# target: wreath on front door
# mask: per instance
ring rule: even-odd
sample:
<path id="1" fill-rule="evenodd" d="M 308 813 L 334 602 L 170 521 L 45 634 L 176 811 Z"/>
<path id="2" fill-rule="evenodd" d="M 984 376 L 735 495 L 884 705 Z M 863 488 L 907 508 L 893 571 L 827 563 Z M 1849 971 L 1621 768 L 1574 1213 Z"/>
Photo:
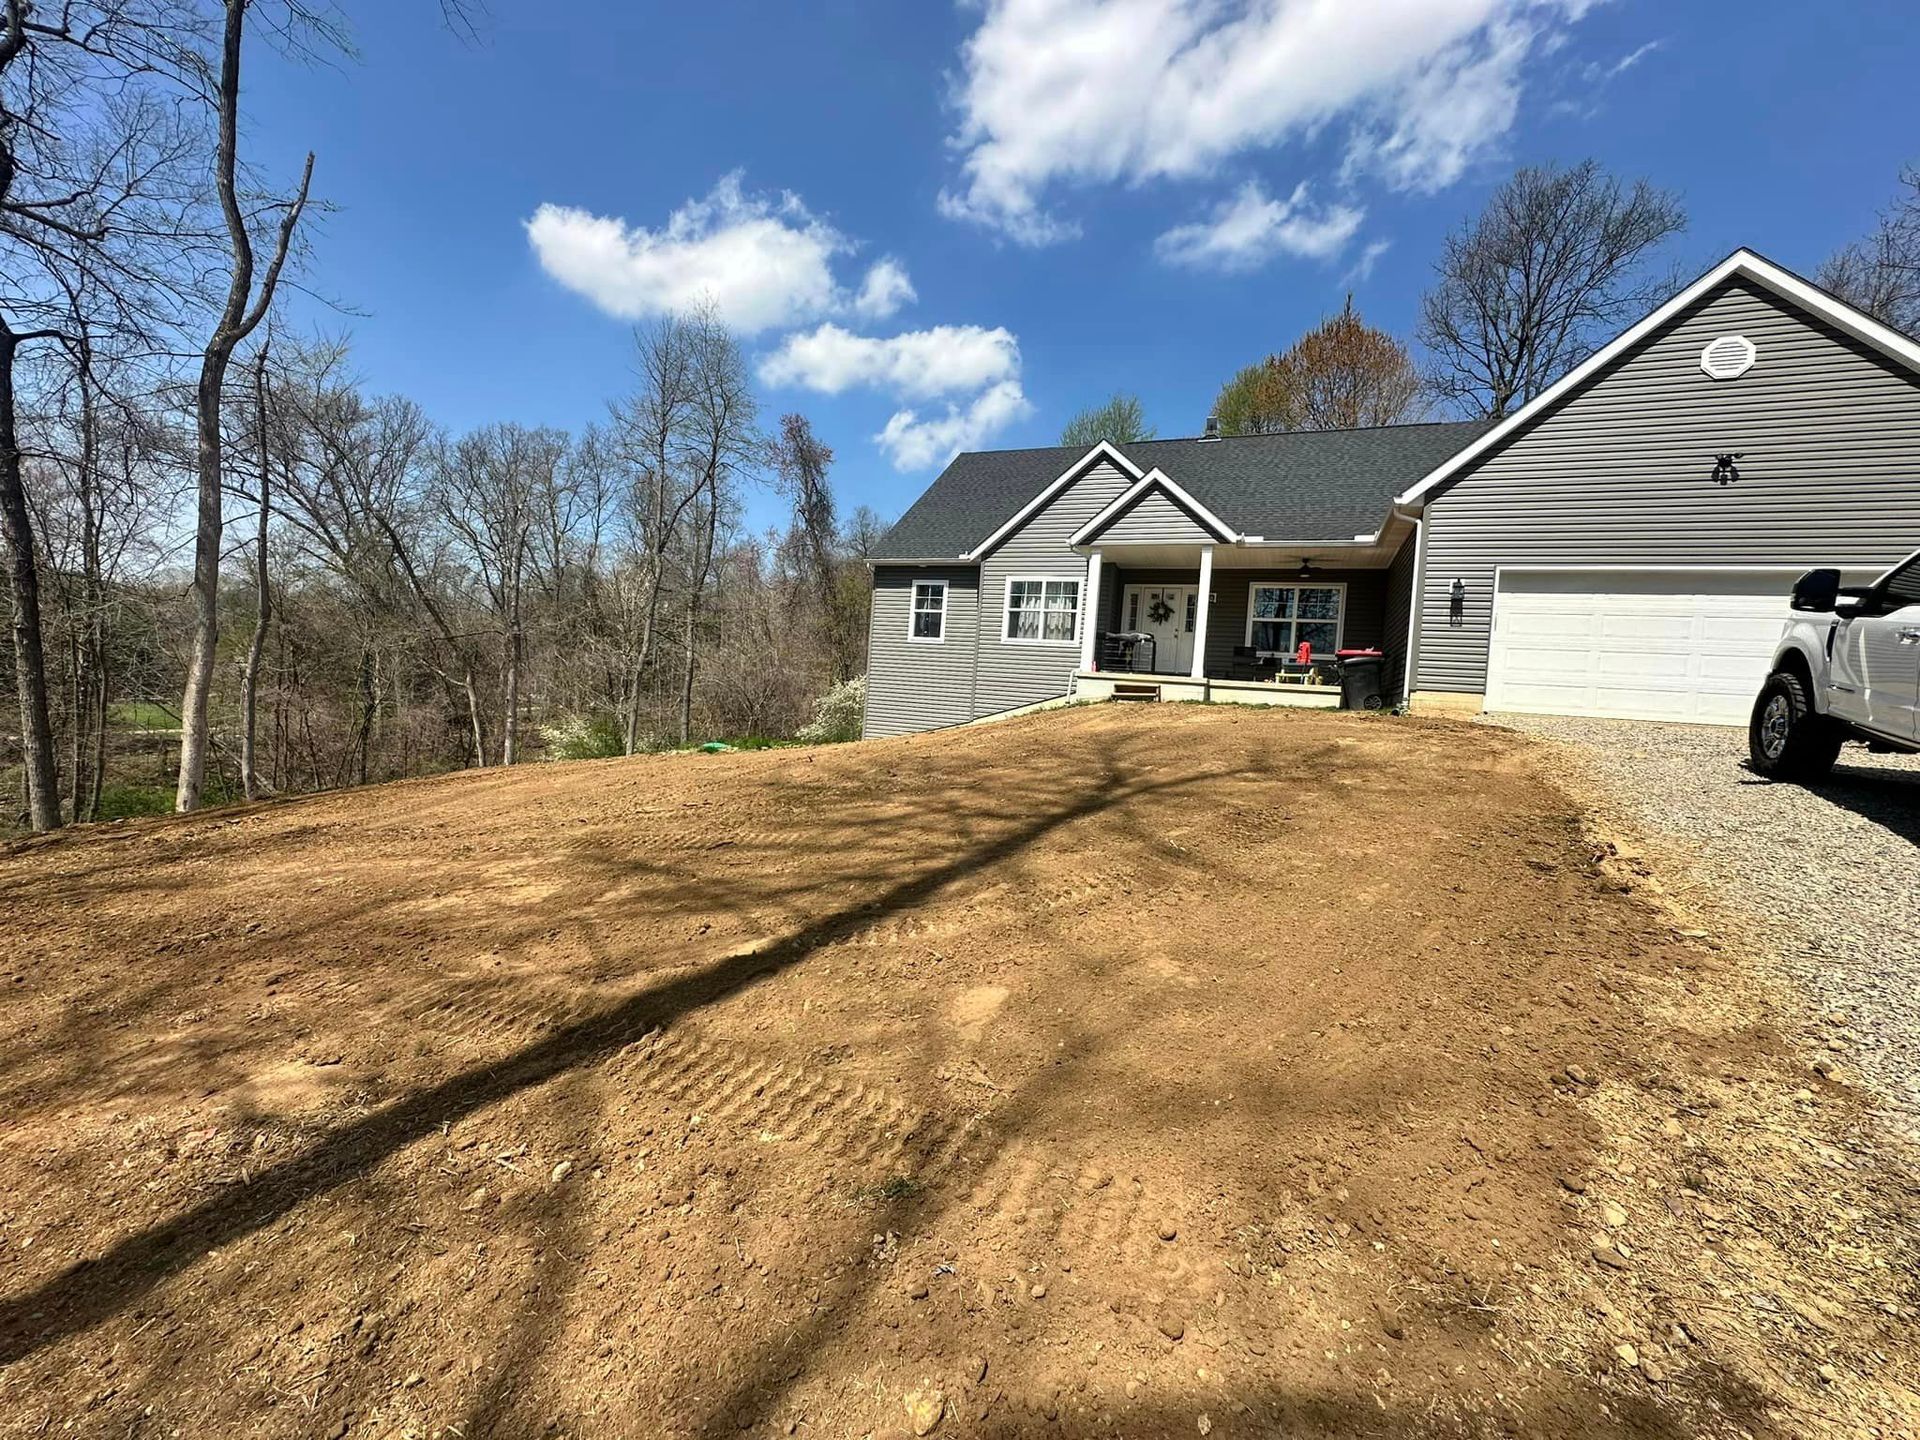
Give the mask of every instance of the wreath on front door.
<path id="1" fill-rule="evenodd" d="M 1155 597 L 1148 607 L 1148 618 L 1151 623 L 1157 626 L 1166 624 L 1174 615 L 1174 611 L 1171 605 L 1162 597 Z"/>

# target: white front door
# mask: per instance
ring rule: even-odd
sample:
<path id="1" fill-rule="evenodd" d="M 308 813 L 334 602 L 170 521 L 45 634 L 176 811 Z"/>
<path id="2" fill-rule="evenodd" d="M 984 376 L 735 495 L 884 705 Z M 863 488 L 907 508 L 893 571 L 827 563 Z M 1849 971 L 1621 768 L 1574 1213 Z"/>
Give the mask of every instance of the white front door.
<path id="1" fill-rule="evenodd" d="M 1187 674 L 1191 668 L 1198 593 L 1197 586 L 1129 585 L 1124 592 L 1123 630 L 1147 634 L 1154 638 L 1152 670 L 1164 674 Z M 1136 665 L 1143 669 L 1147 663 L 1145 656 L 1136 656 Z"/>

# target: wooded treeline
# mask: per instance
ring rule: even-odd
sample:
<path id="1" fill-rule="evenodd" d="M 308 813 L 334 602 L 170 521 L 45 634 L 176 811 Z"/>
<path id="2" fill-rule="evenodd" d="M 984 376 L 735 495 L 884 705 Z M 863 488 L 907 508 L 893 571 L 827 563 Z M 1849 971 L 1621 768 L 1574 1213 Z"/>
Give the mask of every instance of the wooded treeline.
<path id="1" fill-rule="evenodd" d="M 548 754 L 609 754 L 712 736 L 792 736 L 831 692 L 825 735 L 857 715 L 867 599 L 864 553 L 881 528 L 870 513 L 838 516 L 828 480 L 832 456 L 800 415 L 763 426 L 738 342 L 710 313 L 678 316 L 636 333 L 632 389 L 578 435 L 502 421 L 450 435 L 406 397 L 372 394 L 356 379 L 346 343 L 300 335 L 273 317 L 287 275 L 325 275 L 301 228 L 316 162 L 288 182 L 254 174 L 241 145 L 242 59 L 259 43 L 319 54 L 346 46 L 332 10 L 287 0 L 112 0 L 55 6 L 0 0 L 0 494 L 10 607 L 7 713 L 20 719 L 0 757 L 11 820 L 38 829 L 130 810 L 341 785 Z M 742 528 L 748 488 L 771 485 L 791 500 L 791 524 L 760 535 Z"/>

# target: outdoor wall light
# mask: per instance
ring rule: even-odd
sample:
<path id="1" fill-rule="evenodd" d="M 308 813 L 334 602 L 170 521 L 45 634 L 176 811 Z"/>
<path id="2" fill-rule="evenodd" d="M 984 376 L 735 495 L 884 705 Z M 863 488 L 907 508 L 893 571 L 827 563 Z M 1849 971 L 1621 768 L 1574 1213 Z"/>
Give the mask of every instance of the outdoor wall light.
<path id="1" fill-rule="evenodd" d="M 1466 587 L 1463 580 L 1457 578 L 1452 581 L 1449 592 L 1449 622 L 1451 626 L 1457 627 L 1463 624 Z"/>
<path id="2" fill-rule="evenodd" d="M 1740 472 L 1735 462 L 1744 456 L 1742 452 L 1716 454 L 1711 480 L 1717 485 L 1726 486 L 1739 480 Z"/>

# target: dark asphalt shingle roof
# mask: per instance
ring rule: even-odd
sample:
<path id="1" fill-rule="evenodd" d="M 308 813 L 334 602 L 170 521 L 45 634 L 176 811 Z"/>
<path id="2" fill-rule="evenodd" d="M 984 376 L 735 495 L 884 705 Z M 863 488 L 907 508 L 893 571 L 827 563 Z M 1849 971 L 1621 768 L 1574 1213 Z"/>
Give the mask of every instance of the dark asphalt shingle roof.
<path id="1" fill-rule="evenodd" d="M 1189 439 L 1136 442 L 1118 448 L 1144 472 L 1158 468 L 1237 531 L 1278 540 L 1345 540 L 1377 530 L 1392 499 L 1486 431 L 1494 421 L 1470 421 L 1226 438 L 1212 442 Z M 1085 454 L 1085 446 L 1048 448 L 975 452 L 958 455 L 890 530 L 873 552 L 874 560 L 956 558 L 983 541 Z"/>

